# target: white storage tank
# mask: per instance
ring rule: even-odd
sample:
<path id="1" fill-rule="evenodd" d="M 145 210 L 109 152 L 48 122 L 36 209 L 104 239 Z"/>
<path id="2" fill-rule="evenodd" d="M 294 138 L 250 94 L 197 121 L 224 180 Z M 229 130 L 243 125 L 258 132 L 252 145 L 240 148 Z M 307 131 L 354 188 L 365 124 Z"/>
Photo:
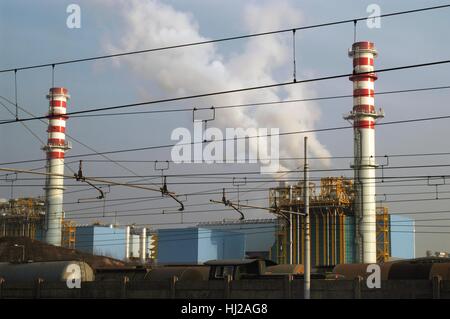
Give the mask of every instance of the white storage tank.
<path id="1" fill-rule="evenodd" d="M 66 282 L 69 277 L 72 273 L 73 269 L 80 269 L 79 275 L 82 282 L 94 281 L 95 278 L 93 269 L 86 263 L 81 261 L 53 261 L 51 262 L 16 263 L 0 262 L 0 278 L 3 278 L 7 283 L 24 282 L 34 282 L 39 278 L 43 279 L 46 282 Z"/>

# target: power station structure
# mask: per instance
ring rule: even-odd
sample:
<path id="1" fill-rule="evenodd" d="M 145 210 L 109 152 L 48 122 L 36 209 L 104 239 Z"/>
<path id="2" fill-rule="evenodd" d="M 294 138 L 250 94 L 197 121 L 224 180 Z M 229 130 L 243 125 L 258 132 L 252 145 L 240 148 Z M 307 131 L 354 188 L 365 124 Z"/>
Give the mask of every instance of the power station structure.
<path id="1" fill-rule="evenodd" d="M 70 97 L 66 88 L 60 87 L 50 88 L 47 98 L 49 101 L 49 111 L 48 116 L 49 120 L 48 131 L 48 143 L 43 148 L 47 156 L 47 165 L 46 169 L 48 174 L 46 180 L 45 188 L 46 196 L 46 219 L 45 242 L 57 246 L 61 246 L 62 242 L 63 203 L 64 181 L 64 160 L 65 152 L 72 147 L 65 140 L 66 121 L 68 117 L 66 114 L 67 102 Z"/>
<path id="2" fill-rule="evenodd" d="M 382 110 L 376 112 L 374 98 L 375 92 L 374 87 L 374 83 L 377 79 L 374 69 L 374 58 L 378 56 L 373 42 L 355 42 L 349 52 L 349 57 L 353 58 L 353 75 L 349 78 L 353 83 L 353 110 L 343 118 L 353 122 L 354 132 L 354 162 L 352 166 L 354 170 L 355 201 L 354 205 L 355 217 L 355 240 L 356 262 L 369 263 L 376 263 L 377 259 L 376 248 L 376 179 L 375 128 L 375 123 L 378 118 L 384 117 Z"/>
<path id="3" fill-rule="evenodd" d="M 344 177 L 326 177 L 321 179 L 319 188 L 315 183 L 309 182 L 310 208 L 311 267 L 316 269 L 330 267 L 340 264 L 355 263 L 357 254 L 355 247 L 356 227 L 355 202 L 356 196 L 353 181 Z M 303 180 L 293 185 L 281 185 L 269 190 L 269 207 L 282 209 L 277 220 L 275 234 L 275 241 L 270 251 L 270 259 L 280 264 L 303 264 L 305 244 L 305 216 L 297 214 L 304 211 L 304 191 Z M 391 255 L 391 247 L 390 216 L 386 207 L 376 207 L 376 221 L 375 225 L 376 241 L 376 256 L 377 262 L 387 261 Z"/>
<path id="4" fill-rule="evenodd" d="M 0 199 L 0 237 L 27 237 L 35 239 L 39 236 L 45 222 L 45 205 L 44 200 L 37 198 L 19 198 L 15 199 Z"/>
<path id="5" fill-rule="evenodd" d="M 113 224 L 109 224 L 93 223 L 95 224 L 79 225 L 76 226 L 76 237 L 74 247 L 75 249 L 93 254 L 102 255 L 129 262 L 135 264 L 145 264 L 155 262 L 157 247 L 157 235 L 150 228 L 144 227 L 136 227 L 135 225 L 121 226 Z"/>
<path id="6" fill-rule="evenodd" d="M 354 263 L 354 216 L 353 209 L 354 193 L 352 180 L 341 177 L 327 177 L 321 179 L 319 192 L 317 194 L 315 183 L 309 182 L 309 189 L 311 252 L 311 267 L 317 267 L 331 266 L 342 263 Z M 305 244 L 305 217 L 296 213 L 301 213 L 304 209 L 304 191 L 303 180 L 294 185 L 281 184 L 279 187 L 271 188 L 269 192 L 269 203 L 270 207 L 293 212 L 292 214 L 282 213 L 278 219 L 275 244 L 271 251 L 272 259 L 281 264 L 303 264 Z"/>

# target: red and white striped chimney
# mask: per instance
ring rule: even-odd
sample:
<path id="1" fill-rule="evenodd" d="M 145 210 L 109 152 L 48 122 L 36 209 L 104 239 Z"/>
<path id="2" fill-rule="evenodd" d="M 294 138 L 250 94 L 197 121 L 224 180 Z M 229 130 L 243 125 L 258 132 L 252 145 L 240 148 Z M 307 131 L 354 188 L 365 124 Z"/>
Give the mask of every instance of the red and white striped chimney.
<path id="1" fill-rule="evenodd" d="M 67 102 L 70 97 L 66 88 L 58 87 L 50 89 L 47 98 L 49 101 L 49 112 L 48 116 L 49 120 L 48 133 L 48 143 L 43 148 L 47 155 L 47 172 L 51 174 L 46 178 L 46 226 L 45 241 L 51 245 L 61 246 L 63 211 L 63 202 L 64 180 L 64 158 L 66 150 L 70 148 L 65 139 L 66 121 L 68 117 L 66 114 Z"/>
<path id="2" fill-rule="evenodd" d="M 365 263 L 377 263 L 376 240 L 376 217 L 375 178 L 376 174 L 375 170 L 377 166 L 375 160 L 375 123 L 377 119 L 384 116 L 383 111 L 376 112 L 375 107 L 374 94 L 375 96 L 374 83 L 377 79 L 374 69 L 374 58 L 377 57 L 377 52 L 372 42 L 363 41 L 365 42 L 355 42 L 349 52 L 349 56 L 353 59 L 353 75 L 349 77 L 353 84 L 353 110 L 344 118 L 353 121 L 354 133 L 354 174 L 356 194 L 355 207 L 356 242 L 357 261 Z"/>

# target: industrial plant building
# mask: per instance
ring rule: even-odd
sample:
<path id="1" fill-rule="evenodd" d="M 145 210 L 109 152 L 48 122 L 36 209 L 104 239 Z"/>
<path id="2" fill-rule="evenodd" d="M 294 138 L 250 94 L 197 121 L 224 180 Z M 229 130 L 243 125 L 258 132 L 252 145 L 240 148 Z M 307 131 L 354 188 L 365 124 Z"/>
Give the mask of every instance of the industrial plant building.
<path id="1" fill-rule="evenodd" d="M 230 231 L 230 232 L 244 234 L 245 245 L 244 250 L 240 258 L 248 257 L 246 258 L 259 257 L 274 260 L 272 251 L 275 244 L 276 234 L 278 222 L 276 218 L 270 218 L 266 219 L 249 219 L 212 222 L 205 222 L 198 224 L 198 227 L 208 229 Z"/>
<path id="2" fill-rule="evenodd" d="M 232 231 L 216 229 L 210 229 L 202 227 L 190 227 L 192 228 L 172 229 L 161 229 L 157 231 L 158 241 L 158 250 L 157 259 L 159 264 L 180 263 L 199 264 L 212 259 L 240 259 L 244 258 L 246 236 L 241 233 Z"/>
<path id="3" fill-rule="evenodd" d="M 138 229 L 131 226 L 103 225 L 98 224 L 90 225 L 78 225 L 76 228 L 76 236 L 75 249 L 97 255 L 111 257 L 120 260 L 133 261 L 146 263 L 156 258 L 156 235 L 147 228 L 142 228 Z"/>
<path id="4" fill-rule="evenodd" d="M 36 239 L 42 230 L 45 223 L 45 203 L 42 199 L 36 198 L 19 198 L 17 199 L 0 199 L 0 237 L 6 237 L 11 236 L 18 237 L 16 236 L 28 237 L 32 239 Z"/>
<path id="5" fill-rule="evenodd" d="M 311 255 L 311 263 L 312 267 L 335 265 L 341 263 L 353 263 L 355 259 L 355 253 L 353 249 L 355 240 L 355 228 L 353 208 L 354 194 L 352 180 L 341 178 L 322 178 L 318 195 L 315 183 L 309 183 L 310 205 Z M 269 200 L 270 207 L 276 207 L 286 211 L 292 211 L 292 214 L 280 213 L 275 244 L 272 254 L 277 263 L 303 263 L 305 223 L 304 216 L 295 213 L 300 213 L 304 211 L 304 190 L 303 181 L 295 185 L 283 185 L 270 189 Z"/>
<path id="6" fill-rule="evenodd" d="M 199 264 L 207 260 L 218 259 L 239 259 L 260 257 L 281 263 L 291 263 L 290 254 L 289 230 L 284 219 L 278 218 L 260 219 L 201 223 L 196 227 L 176 229 L 158 229 L 158 262 L 163 264 L 180 263 Z M 413 227 L 406 227 L 408 231 L 391 233 L 390 229 L 406 228 L 402 226 L 414 224 L 413 220 L 402 216 L 384 214 L 384 209 L 379 209 L 377 229 L 377 243 L 380 261 L 389 261 L 392 257 L 404 259 L 414 258 L 414 244 Z M 349 240 L 342 246 L 335 243 L 346 233 L 341 229 L 346 227 L 345 223 L 328 232 L 337 236 L 323 241 L 323 236 L 327 237 L 326 233 L 327 227 L 323 223 L 322 219 L 326 219 L 326 215 L 319 215 L 319 223 L 311 223 L 311 228 L 312 264 L 312 268 L 329 268 L 340 263 L 354 263 L 354 257 L 351 253 L 354 243 Z M 298 247 L 294 240 L 292 244 L 294 254 L 292 263 L 303 263 L 303 246 Z M 344 249 L 348 250 L 344 255 L 347 259 L 326 260 L 323 256 L 331 256 Z M 296 260 L 298 248 L 300 248 L 300 262 Z M 347 216 L 344 220 L 351 224 L 351 217 Z M 349 237 L 354 239 L 354 235 L 349 233 Z M 293 239 L 297 236 L 293 233 Z"/>
<path id="7" fill-rule="evenodd" d="M 309 183 L 310 203 L 311 257 L 311 263 L 313 267 L 326 267 L 344 263 L 357 263 L 357 253 L 354 248 L 357 234 L 357 218 L 355 212 L 356 198 L 352 180 L 342 177 L 328 177 L 322 178 L 318 189 L 314 183 Z M 393 257 L 413 258 L 414 234 L 412 230 L 413 221 L 409 218 L 389 214 L 387 207 L 377 206 L 376 211 L 376 223 L 374 223 L 376 235 L 376 252 L 377 262 L 384 262 Z M 283 216 L 279 218 L 276 239 L 276 244 L 272 252 L 272 259 L 279 263 L 303 263 L 304 249 L 305 226 L 304 215 L 282 213 Z M 284 211 L 300 212 L 304 211 L 304 192 L 303 181 L 293 185 L 284 185 L 270 189 L 269 206 L 280 208 Z M 410 225 L 408 229 L 398 232 L 398 228 Z M 399 250 L 394 250 L 401 241 L 403 248 Z M 399 221 L 404 226 L 398 226 Z M 393 235 L 392 231 L 393 227 L 395 231 Z"/>

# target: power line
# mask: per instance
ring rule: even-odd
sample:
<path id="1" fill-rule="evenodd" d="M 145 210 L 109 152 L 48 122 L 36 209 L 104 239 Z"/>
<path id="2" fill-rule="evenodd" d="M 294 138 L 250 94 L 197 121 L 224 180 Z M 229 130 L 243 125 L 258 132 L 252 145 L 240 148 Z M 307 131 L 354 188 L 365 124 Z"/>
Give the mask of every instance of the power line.
<path id="1" fill-rule="evenodd" d="M 116 162 L 112 159 L 105 155 L 99 154 L 101 156 L 110 162 L 127 171 L 133 174 L 138 177 L 140 177 L 139 175 L 132 170 L 125 166 L 121 164 Z M 93 152 L 97 153 L 97 151 L 96 150 L 77 139 L 70 135 L 66 133 L 65 135 L 70 139 L 83 146 Z M 43 146 L 46 143 L 42 140 L 27 127 L 25 123 L 20 123 L 23 124 L 25 128 L 29 130 L 41 143 Z M 17 105 L 15 106 L 20 109 L 29 115 L 34 117 L 35 115 L 30 112 L 24 108 Z M 5 97 L 0 95 L 0 98 L 11 104 L 13 104 L 13 102 L 9 100 L 9 99 Z M 73 172 L 71 173 L 76 173 L 70 167 L 65 164 L 67 168 Z M 47 125 L 48 124 L 42 119 L 39 121 L 45 125 Z M 9 110 L 4 104 L 0 102 L 3 105 Z"/>
<path id="2" fill-rule="evenodd" d="M 413 225 L 404 225 L 405 223 L 409 223 L 414 222 L 414 228 L 415 227 L 434 227 L 443 228 L 450 227 L 450 225 L 417 225 L 415 222 L 424 222 L 445 221 L 449 221 L 450 218 L 428 218 L 426 219 L 410 220 L 390 221 L 390 225 L 394 227 L 410 227 Z M 273 230 L 274 226 L 251 226 L 245 222 L 241 224 L 239 223 L 230 225 L 228 224 L 226 230 L 247 230 L 269 228 Z M 217 226 L 219 226 L 215 229 L 220 229 L 220 224 L 218 225 L 210 222 L 201 222 L 198 224 L 198 228 L 208 228 L 208 226 L 213 229 Z M 184 213 L 192 213 L 215 212 L 220 212 L 225 210 L 219 209 L 214 210 L 194 211 L 189 211 Z M 181 233 L 186 233 L 186 228 L 178 228 L 173 230 L 182 234 L 179 235 L 184 235 Z M 353 225 L 355 221 L 346 221 L 343 225 Z M 279 219 L 275 218 L 267 218 L 275 223 L 277 223 Z M 141 225 L 147 226 L 152 225 L 159 225 L 157 224 L 150 224 L 133 224 L 134 226 Z M 197 233 L 207 233 L 209 230 L 203 230 L 199 229 Z M 156 214 L 147 214 L 148 216 L 165 214 L 161 213 Z M 337 223 L 330 223 L 329 225 L 337 226 Z M 170 214 L 166 212 L 166 216 L 177 212 L 170 212 Z M 180 236 L 175 233 L 170 236 Z M 252 218 L 246 221 L 254 221 Z M 363 223 L 371 224 L 371 222 L 365 222 Z M 184 224 L 182 223 L 175 223 L 178 224 Z M 109 235 L 107 234 L 100 234 L 103 235 Z M 230 226 L 235 226 L 236 228 L 232 227 Z M 122 217 L 127 217 L 125 216 L 119 216 Z"/>
<path id="3" fill-rule="evenodd" d="M 140 50 L 136 50 L 127 52 L 89 57 L 42 64 L 33 65 L 0 70 L 0 73 L 10 72 L 14 72 L 31 69 L 47 67 L 53 67 L 60 65 L 106 59 L 131 55 L 154 52 L 201 45 L 223 42 L 227 41 L 245 39 L 254 37 L 258 37 L 283 33 L 311 29 L 331 26 L 350 23 L 354 23 L 356 21 L 364 21 L 375 18 L 382 18 L 402 15 L 434 10 L 442 9 L 450 7 L 450 4 L 435 6 L 395 12 L 375 16 L 355 18 L 324 23 L 285 29 L 235 36 L 202 41 L 155 48 Z"/>
<path id="4" fill-rule="evenodd" d="M 412 192 L 390 193 L 377 193 L 376 196 L 392 196 L 415 195 L 436 194 L 436 191 L 423 191 L 421 192 Z M 116 202 L 132 200 L 151 199 L 147 197 L 141 197 L 131 198 L 121 198 L 107 199 L 106 202 Z M 243 201 L 254 200 L 267 200 L 269 197 L 260 197 L 262 198 L 250 199 L 242 199 Z M 261 192 L 268 191 L 268 189 L 261 189 L 246 191 L 251 193 L 254 192 Z M 65 202 L 64 205 L 76 205 L 80 204 L 80 202 Z M 450 194 L 450 191 L 439 191 L 439 194 Z M 93 200 L 84 202 L 82 204 L 97 202 Z M 154 197 L 154 199 L 162 199 L 160 198 Z M 220 192 L 216 192 L 215 194 L 220 194 Z M 177 208 L 172 206 L 168 208 Z M 239 191 L 245 192 L 243 189 Z M 199 204 L 194 204 L 192 205 L 196 206 Z M 193 206 L 191 205 L 184 205 L 187 206 Z M 207 203 L 201 204 L 206 205 Z M 235 193 L 238 191 L 234 192 Z M 126 203 L 129 204 L 131 203 Z"/>
<path id="5" fill-rule="evenodd" d="M 134 212 L 166 210 L 173 210 L 178 208 L 174 206 L 168 206 L 156 207 L 152 206 L 152 207 L 141 208 L 121 210 L 122 213 L 128 213 L 123 216 L 128 217 L 134 216 L 133 214 L 129 214 L 130 212 Z M 90 214 L 95 217 L 94 212 L 86 212 L 74 214 L 75 212 L 86 211 L 94 208 L 90 208 L 69 210 L 65 212 L 72 217 L 70 218 L 76 218 L 86 216 Z M 375 203 L 378 205 L 384 205 L 387 203 L 395 203 L 410 202 L 410 199 L 402 199 L 400 200 L 377 200 Z M 425 198 L 415 199 L 411 201 L 419 202 L 436 201 L 449 200 L 450 198 Z M 319 205 L 314 204 L 314 209 L 338 208 L 341 206 Z M 206 203 L 202 203 L 198 204 L 187 204 L 186 207 L 190 207 L 207 206 Z M 259 199 L 255 198 L 253 199 L 243 199 L 242 202 L 261 200 L 264 200 L 264 198 Z M 107 207 L 109 208 L 115 206 L 122 206 L 127 204 L 114 204 Z M 107 213 L 116 213 L 118 212 L 110 209 Z M 211 211 L 213 213 L 214 209 L 209 209 L 203 212 Z M 439 211 L 440 214 L 446 211 Z M 340 208 L 350 208 L 345 206 Z M 147 213 L 146 215 L 152 215 Z"/>
<path id="6" fill-rule="evenodd" d="M 160 145 L 127 149 L 82 154 L 72 155 L 67 156 L 64 158 L 74 158 L 94 156 L 105 154 L 113 154 L 124 153 L 148 150 L 160 149 L 178 146 L 186 146 L 199 144 L 203 144 L 205 142 L 193 142 L 189 143 L 180 143 Z M 337 127 L 332 127 L 315 129 L 284 132 L 276 134 L 260 134 L 251 136 L 237 137 L 232 140 L 248 139 L 275 136 L 285 136 L 301 134 L 325 132 L 336 131 L 340 130 L 353 129 L 353 126 L 339 126 Z M 379 126 L 412 123 L 449 119 L 450 115 L 444 115 L 442 116 L 426 117 L 401 120 L 377 123 L 375 124 Z M 41 161 L 39 160 L 29 160 L 27 161 L 16 161 L 11 163 L 17 164 L 22 163 L 28 163 L 32 161 Z M 231 139 L 224 138 L 223 139 L 219 139 L 209 142 L 223 142 Z"/>
<path id="7" fill-rule="evenodd" d="M 65 212 L 73 212 L 93 209 L 114 207 L 126 205 L 135 204 L 157 200 L 161 200 L 165 198 L 159 196 L 147 196 L 143 197 L 127 198 L 122 198 L 113 201 L 127 201 L 127 202 L 113 204 L 105 206 L 93 206 L 70 210 Z M 222 188 L 218 188 L 213 190 L 201 191 L 190 193 L 177 194 L 181 197 L 184 196 L 194 197 L 192 196 L 222 195 Z M 267 192 L 270 188 L 246 188 L 239 191 L 244 194 Z M 427 184 L 402 184 L 398 185 L 380 185 L 377 187 L 411 187 L 409 186 L 419 187 L 430 186 Z M 237 191 L 233 188 L 226 188 L 228 194 L 237 193 Z M 177 208 L 174 206 L 166 206 L 162 207 L 156 207 L 156 209 L 168 209 Z M 390 193 L 377 193 L 378 196 L 390 195 Z M 91 201 L 82 204 L 97 202 L 95 201 Z M 70 205 L 66 201 L 65 205 Z M 192 206 L 188 204 L 187 207 Z M 445 193 L 444 191 L 439 193 Z M 108 201 L 112 201 L 114 200 L 106 200 Z"/>
<path id="8" fill-rule="evenodd" d="M 336 95 L 334 96 L 330 96 L 311 98 L 299 99 L 295 99 L 279 101 L 262 102 L 256 103 L 237 104 L 218 106 L 214 106 L 214 110 L 254 107 L 281 105 L 293 103 L 308 102 L 349 98 L 353 98 L 353 95 Z M 72 115 L 71 118 L 95 117 L 118 116 L 148 114 L 182 112 L 193 112 L 193 108 L 179 108 L 177 109 L 169 109 L 146 111 L 125 112 L 115 113 L 92 114 L 78 115 Z M 439 90 L 450 89 L 450 86 L 437 86 L 433 87 L 421 88 L 376 92 L 375 96 L 383 95 L 418 92 Z M 212 107 L 195 107 L 196 110 L 210 110 Z"/>
<path id="9" fill-rule="evenodd" d="M 89 213 L 77 215 L 74 216 L 70 215 L 70 218 L 77 219 L 77 220 L 84 219 L 107 218 L 116 218 L 145 216 L 148 217 L 155 215 L 167 215 L 180 214 L 180 212 L 176 211 L 169 211 L 165 213 L 156 213 L 158 214 L 150 213 L 143 213 L 137 214 L 138 213 L 129 214 L 125 214 L 129 212 L 127 209 L 127 211 L 117 212 L 113 211 L 105 212 L 105 216 L 99 213 Z M 446 214 L 450 213 L 447 209 L 446 211 L 431 211 L 409 212 L 395 212 L 390 215 L 416 215 L 439 214 Z M 192 210 L 187 210 L 181 214 L 191 213 L 205 213 L 224 212 L 228 212 L 233 213 L 232 209 L 209 209 L 200 211 L 198 210 L 190 211 Z M 146 211 L 153 211 L 150 209 Z M 136 210 L 139 211 L 145 211 L 143 210 Z M 199 204 L 195 206 L 201 206 Z M 117 214 L 121 212 L 123 214 Z"/>
<path id="10" fill-rule="evenodd" d="M 422 175 L 388 176 L 380 176 L 365 178 L 369 180 L 375 180 L 371 183 L 385 185 L 389 183 L 395 183 L 407 181 L 420 181 L 436 179 L 446 179 L 450 178 L 450 175 L 443 174 L 439 175 Z M 155 183 L 137 183 L 108 181 L 96 185 L 105 186 L 112 185 L 136 188 L 142 188 L 147 185 L 153 186 L 160 185 Z M 231 184 L 232 180 L 227 181 L 209 181 L 177 182 L 170 182 L 169 185 L 191 185 L 198 184 L 202 185 L 219 184 Z M 265 179 L 247 180 L 247 183 L 267 183 L 290 182 L 297 182 L 301 180 L 297 178 L 293 179 L 277 179 Z M 16 187 L 42 187 L 42 184 L 17 184 Z M 87 185 L 79 184 L 66 184 L 67 187 L 84 187 Z M 0 168 L 0 170 L 7 170 L 13 172 L 23 173 L 23 170 L 13 169 L 6 169 Z M 315 177 L 310 180 L 318 182 L 324 177 Z M 90 178 L 90 180 L 100 180 L 97 178 Z M 7 185 L 0 185 L 0 187 L 10 187 Z M 64 176 L 70 178 L 69 174 Z M 221 175 L 226 175 L 226 173 L 222 173 Z"/>
<path id="11" fill-rule="evenodd" d="M 134 103 L 112 106 L 87 109 L 79 111 L 65 113 L 69 116 L 94 112 L 119 109 L 128 108 L 137 106 L 173 102 L 192 99 L 235 93 L 266 89 L 292 85 L 296 84 L 309 83 L 342 78 L 351 76 L 354 73 L 346 73 L 344 74 L 334 75 L 295 81 L 297 82 L 285 82 L 262 85 L 242 88 L 220 91 L 199 94 L 170 98 Z M 403 70 L 408 69 L 426 67 L 450 63 L 450 60 L 440 60 L 436 61 L 400 66 L 375 70 L 372 72 L 360 72 L 359 75 L 370 74 L 374 72 L 379 73 Z M 16 120 L 11 120 L 0 122 L 0 124 L 7 124 L 48 118 L 45 116 L 37 116 L 39 117 L 23 118 Z"/>
<path id="12" fill-rule="evenodd" d="M 442 197 L 440 198 L 418 198 L 410 199 L 388 200 L 376 200 L 375 203 L 382 206 L 388 203 L 417 202 L 419 202 L 450 200 L 448 197 Z M 98 206 L 96 207 L 92 207 L 69 210 L 66 210 L 65 213 L 72 218 L 81 218 L 89 215 L 92 217 L 102 217 L 91 214 L 97 214 L 93 212 L 83 212 L 91 209 L 102 208 L 102 206 Z M 176 209 L 179 207 L 171 206 L 164 206 L 158 207 L 150 206 L 152 207 L 135 208 L 122 211 L 124 213 L 123 217 L 127 217 L 136 216 L 133 214 L 127 214 L 131 212 L 169 210 Z M 313 201 L 313 209 L 338 208 L 349 208 L 349 206 L 337 205 L 318 205 L 317 202 Z M 139 203 L 144 201 L 135 201 L 131 203 L 122 203 L 104 206 L 109 209 L 113 207 Z M 411 192 L 410 194 L 406 193 L 398 194 L 398 196 L 428 194 L 432 194 L 432 192 Z M 259 198 L 242 199 L 241 202 L 255 201 L 260 200 L 268 200 L 267 196 Z M 185 204 L 185 207 L 195 207 L 212 205 L 209 203 L 201 203 L 197 204 Z M 200 212 L 229 211 L 229 209 L 222 210 L 212 209 L 208 209 Z M 117 211 L 112 210 L 103 213 L 113 213 L 117 214 Z M 394 194 L 377 194 L 377 196 L 385 195 L 390 196 L 394 196 Z M 137 214 L 140 215 L 153 215 L 148 213 L 146 214 Z M 247 207 L 252 208 L 258 209 L 258 207 Z M 73 214 L 76 212 L 81 212 L 83 213 Z M 152 199 L 149 199 L 145 201 L 152 201 Z M 449 192 L 441 192 L 448 194 Z M 294 202 L 293 206 L 297 206 Z M 190 210 L 186 210 L 182 214 Z M 439 211 L 443 213 L 447 211 Z M 216 194 L 220 195 L 218 191 Z M 299 202 L 297 205 L 301 205 Z M 180 213 L 177 211 L 175 213 Z"/>
<path id="13" fill-rule="evenodd" d="M 229 237 L 246 235 L 265 234 L 270 234 L 274 232 L 271 228 L 270 230 L 266 230 L 250 232 L 242 233 L 237 232 L 233 233 L 212 235 L 208 236 L 199 236 L 188 234 L 184 234 L 169 236 L 169 238 L 163 239 L 158 239 L 158 242 L 166 242 L 186 240 L 206 239 L 218 237 L 223 237 L 227 238 Z M 401 233 L 424 234 L 450 234 L 450 231 L 429 231 L 407 230 L 391 230 L 390 233 Z M 112 242 L 114 243 L 100 244 L 95 246 L 104 246 L 123 245 L 126 243 L 125 239 L 105 239 L 103 240 L 99 240 L 99 242 Z M 81 246 L 76 247 L 90 247 L 90 245 Z M 194 224 L 197 222 L 190 222 L 186 224 Z M 85 243 L 89 241 L 81 241 L 78 243 Z M 260 227 L 257 229 L 264 229 L 264 227 Z M 406 224 L 405 227 L 409 227 Z M 184 237 L 178 237 L 183 235 Z M 172 238 L 177 237 L 179 238 Z"/>
<path id="14" fill-rule="evenodd" d="M 255 174 L 261 174 L 261 171 L 248 171 L 244 172 L 231 172 L 209 173 L 196 173 L 174 174 L 165 174 L 164 177 L 192 177 L 215 178 L 218 176 L 230 176 L 242 174 L 254 175 Z M 441 168 L 450 167 L 450 164 L 428 164 L 426 165 L 410 165 L 396 166 L 376 167 L 376 169 L 381 170 L 415 169 L 428 168 Z M 308 170 L 311 172 L 330 172 L 353 171 L 353 168 L 331 168 L 329 169 L 314 169 Z M 98 176 L 92 175 L 91 178 L 127 179 L 132 178 L 135 176 L 125 175 L 114 175 Z M 286 170 L 282 171 L 277 172 L 279 173 L 299 173 L 304 172 L 301 170 Z M 21 178 L 20 181 L 25 181 L 42 180 L 46 178 L 36 177 L 38 178 Z M 158 175 L 143 175 L 141 176 L 143 179 L 152 178 L 157 178 L 162 176 Z M 210 182 L 204 181 L 198 181 L 199 184 L 203 182 L 206 184 Z M 272 179 L 269 181 L 277 181 L 280 179 Z M 169 184 L 177 184 L 177 182 L 173 182 Z M 387 176 L 387 178 L 392 178 L 391 176 Z"/>
<path id="15" fill-rule="evenodd" d="M 110 200 L 108 201 L 128 201 L 125 203 L 118 203 L 105 206 L 97 206 L 83 207 L 83 208 L 65 211 L 71 213 L 78 211 L 84 211 L 88 210 L 108 207 L 119 206 L 134 204 L 151 201 L 165 199 L 159 196 L 155 197 L 147 197 L 125 198 Z M 179 196 L 188 196 L 190 197 L 195 196 L 218 195 L 222 194 L 221 188 L 213 191 L 202 191 L 194 193 L 179 194 Z M 248 189 L 241 190 L 241 193 L 267 192 L 269 190 L 267 188 L 263 188 L 255 189 L 252 188 Z M 410 186 L 419 187 L 430 186 L 426 184 L 422 185 L 414 184 L 403 184 L 399 185 L 379 185 L 379 187 L 387 186 L 392 187 L 406 187 Z M 150 207 L 144 210 L 163 209 L 174 209 L 178 207 L 172 206 L 164 206 L 162 207 Z M 395 193 L 378 193 L 377 196 L 389 196 L 400 195 Z M 187 204 L 186 207 L 193 206 L 202 206 L 206 204 L 211 205 L 208 203 L 201 204 Z M 237 192 L 237 190 L 231 189 L 227 191 L 228 194 Z M 401 193 L 401 195 L 416 194 L 420 192 L 410 193 Z M 430 194 L 435 192 L 421 192 L 420 194 Z M 379 200 L 378 202 L 381 204 L 387 201 Z M 439 194 L 448 193 L 444 191 L 439 191 Z M 243 199 L 243 201 L 252 200 L 254 199 Z M 66 202 L 65 205 L 72 204 Z M 88 203 L 92 203 L 96 201 L 91 201 Z M 267 197 L 263 197 L 265 198 L 260 199 L 267 199 Z M 127 210 L 128 212 L 132 210 Z"/>
<path id="16" fill-rule="evenodd" d="M 392 154 L 378 155 L 374 158 L 384 158 L 407 157 L 417 157 L 440 156 L 449 156 L 450 152 L 433 152 L 429 153 L 414 153 Z M 175 161 L 162 159 L 160 160 L 134 160 L 116 159 L 113 161 L 120 163 L 159 163 L 166 162 L 175 163 Z M 335 159 L 353 159 L 354 155 L 350 156 L 340 155 L 342 156 L 324 156 L 312 157 L 308 159 L 314 160 Z M 46 161 L 46 159 L 38 159 L 18 161 L 0 163 L 1 166 L 8 165 L 31 163 L 35 162 Z M 303 157 L 281 157 L 277 160 L 284 161 L 303 160 Z M 90 162 L 97 163 L 110 162 L 109 160 L 93 159 L 85 159 L 84 162 Z M 204 164 L 204 161 L 192 161 L 192 164 Z M 45 168 L 45 166 L 42 166 L 31 170 L 36 170 Z M 222 163 L 218 162 L 213 164 L 230 164 L 222 161 Z M 273 158 L 265 158 L 259 160 L 273 160 Z M 78 162 L 78 160 L 75 160 L 68 163 L 73 163 Z M 191 164 L 190 162 L 185 164 Z"/>
<path id="17" fill-rule="evenodd" d="M 84 177 L 84 181 L 85 180 L 93 182 L 105 183 L 106 185 L 110 184 L 111 185 L 124 186 L 128 187 L 135 188 L 152 191 L 160 192 L 160 190 L 142 186 L 138 185 L 129 184 L 123 183 L 119 183 L 112 181 L 107 181 L 95 178 L 88 177 Z M 27 170 L 18 169 L 0 168 L 0 171 L 13 172 L 20 173 L 33 174 L 38 175 L 51 176 L 67 178 L 76 179 L 76 176 L 69 175 L 57 174 L 38 172 Z"/>

